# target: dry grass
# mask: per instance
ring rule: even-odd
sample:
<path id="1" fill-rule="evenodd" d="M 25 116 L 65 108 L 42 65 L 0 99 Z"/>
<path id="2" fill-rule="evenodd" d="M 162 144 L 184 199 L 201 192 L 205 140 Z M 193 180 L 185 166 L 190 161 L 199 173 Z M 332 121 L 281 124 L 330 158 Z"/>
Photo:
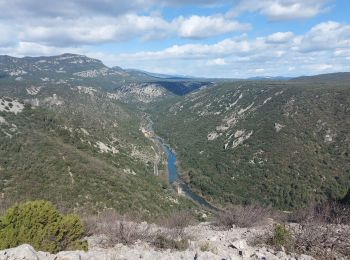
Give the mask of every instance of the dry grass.
<path id="1" fill-rule="evenodd" d="M 98 216 L 85 217 L 84 220 L 87 236 L 99 235 L 105 238 L 100 242 L 102 247 L 110 247 L 120 243 L 126 245 L 133 244 L 138 241 L 142 241 L 151 244 L 160 249 L 165 249 L 184 250 L 188 248 L 188 238 L 185 233 L 185 228 L 191 223 L 193 223 L 193 216 L 185 212 L 175 212 L 169 216 L 162 217 L 158 221 L 159 226 L 155 226 L 131 217 L 129 216 L 122 216 L 113 211 L 108 211 Z"/>
<path id="2" fill-rule="evenodd" d="M 350 231 L 349 227 L 344 228 L 344 227 L 336 225 L 322 225 L 309 223 L 304 225 L 295 224 L 293 225 L 286 225 L 285 232 L 276 232 L 276 228 L 274 231 L 268 231 L 261 235 L 257 236 L 254 240 L 249 242 L 254 246 L 265 246 L 267 245 L 278 251 L 283 249 L 290 253 L 302 254 L 309 255 L 318 260 L 349 259 L 347 258 L 350 254 Z"/>
<path id="3" fill-rule="evenodd" d="M 215 217 L 213 224 L 217 226 L 228 228 L 232 228 L 234 226 L 242 227 L 243 228 L 257 226 L 263 224 L 267 222 L 268 218 L 272 218 L 276 214 L 273 210 L 269 208 L 265 208 L 256 204 L 242 206 L 238 205 L 228 209 L 222 212 L 219 212 Z"/>
<path id="4" fill-rule="evenodd" d="M 340 204 L 335 202 L 330 203 L 326 203 L 301 209 L 289 214 L 288 219 L 290 223 L 286 225 L 291 235 L 290 243 L 283 245 L 287 251 L 302 254 L 310 255 L 319 260 L 342 259 L 346 259 L 350 254 L 350 209 L 349 205 Z M 279 250 L 281 245 L 277 246 L 276 243 L 272 243 L 275 234 L 269 230 L 264 235 L 257 237 L 253 243 L 257 245 L 267 244 Z"/>
<path id="5" fill-rule="evenodd" d="M 348 205 L 335 202 L 328 202 L 322 204 L 314 205 L 298 210 L 289 215 L 289 222 L 302 223 L 317 223 L 338 224 L 343 224 L 350 225 L 350 206 Z"/>
<path id="6" fill-rule="evenodd" d="M 139 223 L 137 219 L 133 219 L 127 216 L 122 216 L 113 211 L 108 211 L 98 216 L 93 216 L 85 218 L 84 221 L 87 235 L 101 235 L 105 236 L 104 246 L 112 246 L 119 243 L 127 245 L 132 244 L 139 240 L 144 241 L 149 241 L 151 238 L 150 226 L 146 223 Z"/>
<path id="7" fill-rule="evenodd" d="M 185 228 L 195 223 L 194 217 L 188 212 L 184 211 L 180 211 L 178 212 L 173 212 L 172 214 L 159 218 L 156 223 L 160 226 L 166 228 L 168 231 L 168 235 L 170 235 L 173 239 L 177 239 L 182 237 L 185 236 Z"/>
<path id="8" fill-rule="evenodd" d="M 294 251 L 298 253 L 307 254 L 313 256 L 317 259 L 323 260 L 329 259 L 333 259 L 350 255 L 350 239 L 349 228 L 345 228 L 337 225 L 331 225 L 329 224 L 321 225 L 314 223 L 306 223 L 308 224 L 300 225 L 298 228 L 294 229 Z"/>
<path id="9" fill-rule="evenodd" d="M 290 221 L 298 223 L 294 229 L 295 251 L 299 253 L 308 254 L 313 256 L 318 259 L 333 259 L 337 257 L 350 256 L 350 230 L 349 226 L 350 222 L 350 206 L 346 204 L 342 204 L 337 202 L 328 202 L 321 204 L 315 205 L 296 211 L 290 215 Z"/>
<path id="10" fill-rule="evenodd" d="M 182 251 L 186 250 L 189 246 L 189 244 L 188 239 L 184 238 L 180 239 L 173 239 L 163 234 L 159 235 L 152 241 L 152 243 L 156 248 L 163 249 L 170 249 Z"/>

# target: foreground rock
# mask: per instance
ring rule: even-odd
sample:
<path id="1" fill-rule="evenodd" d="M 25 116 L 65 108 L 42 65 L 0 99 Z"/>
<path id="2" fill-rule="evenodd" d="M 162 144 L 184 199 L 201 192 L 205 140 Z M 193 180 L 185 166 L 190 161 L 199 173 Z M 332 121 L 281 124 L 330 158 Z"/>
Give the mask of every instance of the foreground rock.
<path id="1" fill-rule="evenodd" d="M 26 260 L 94 260 L 139 259 L 153 260 L 170 259 L 168 260 L 177 259 L 220 260 L 225 259 L 229 260 L 256 259 L 298 259 L 311 260 L 313 257 L 302 255 L 288 255 L 282 251 L 276 251 L 263 247 L 253 247 L 248 245 L 248 241 L 265 231 L 267 227 L 254 229 L 234 228 L 228 231 L 216 230 L 206 222 L 199 225 L 190 227 L 186 229 L 186 233 L 190 236 L 189 247 L 186 251 L 159 250 L 142 241 L 137 242 L 135 245 L 129 246 L 118 244 L 111 248 L 101 248 L 99 241 L 100 237 L 93 237 L 89 238 L 89 246 L 90 250 L 88 252 L 78 251 L 68 251 L 60 252 L 55 255 L 43 252 L 37 252 L 29 245 L 22 245 L 15 248 L 0 251 L 0 260 L 15 260 L 19 259 Z"/>

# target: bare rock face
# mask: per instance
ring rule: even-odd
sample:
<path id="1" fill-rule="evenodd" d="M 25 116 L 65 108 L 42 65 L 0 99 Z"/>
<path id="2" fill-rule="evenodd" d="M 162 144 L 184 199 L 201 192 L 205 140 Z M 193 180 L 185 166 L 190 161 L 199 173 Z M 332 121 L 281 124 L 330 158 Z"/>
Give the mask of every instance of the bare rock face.
<path id="1" fill-rule="evenodd" d="M 102 249 L 85 252 L 81 251 L 63 251 L 55 255 L 44 252 L 37 252 L 29 245 L 25 244 L 18 247 L 0 251 L 0 260 L 96 260 L 127 259 L 163 260 L 161 259 L 175 260 L 179 259 L 190 260 L 196 259 L 199 260 L 220 260 L 225 259 L 229 260 L 268 259 L 276 260 L 285 259 L 295 259 L 295 257 L 290 256 L 283 252 L 273 252 L 265 248 L 255 249 L 248 246 L 245 240 L 240 240 L 232 243 L 232 247 L 228 247 L 226 251 L 217 252 L 213 251 L 202 251 L 198 249 L 192 248 L 185 251 L 172 251 L 168 250 L 162 251 L 156 250 L 145 245 L 128 246 L 118 245 L 116 247 L 108 249 Z M 314 258 L 307 256 L 299 256 L 298 259 L 311 260 Z M 235 248 L 237 245 L 240 249 Z"/>
<path id="2" fill-rule="evenodd" d="M 27 244 L 23 244 L 15 248 L 8 249 L 6 250 L 0 251 L 0 260 L 15 260 L 19 259 L 24 260 L 39 260 L 38 254 L 37 253 L 32 246 L 31 246 Z"/>

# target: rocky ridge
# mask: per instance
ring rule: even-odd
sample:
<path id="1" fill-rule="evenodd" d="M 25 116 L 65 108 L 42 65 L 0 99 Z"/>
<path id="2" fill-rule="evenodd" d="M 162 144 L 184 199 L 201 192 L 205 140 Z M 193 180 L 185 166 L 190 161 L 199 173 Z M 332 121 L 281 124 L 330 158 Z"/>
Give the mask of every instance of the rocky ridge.
<path id="1" fill-rule="evenodd" d="M 257 228 L 238 228 L 234 227 L 226 231 L 220 230 L 215 228 L 208 223 L 202 223 L 198 225 L 188 227 L 185 232 L 190 236 L 189 249 L 182 251 L 158 250 L 144 242 L 139 241 L 134 245 L 127 246 L 118 244 L 111 248 L 104 248 L 100 247 L 103 237 L 91 237 L 88 239 L 89 243 L 89 252 L 77 251 L 65 251 L 55 254 L 51 254 L 44 252 L 37 252 L 29 245 L 22 245 L 15 248 L 0 251 L 0 260 L 13 260 L 17 259 L 34 260 L 76 260 L 74 259 L 87 260 L 97 259 L 101 260 L 122 259 L 147 259 L 151 260 L 170 259 L 203 259 L 220 260 L 225 259 L 229 260 L 256 259 L 286 259 L 310 260 L 315 259 L 312 256 L 288 254 L 283 251 L 276 251 L 270 248 L 259 246 L 249 246 L 251 240 L 260 235 L 264 234 L 267 230 L 272 228 L 273 224 Z"/>

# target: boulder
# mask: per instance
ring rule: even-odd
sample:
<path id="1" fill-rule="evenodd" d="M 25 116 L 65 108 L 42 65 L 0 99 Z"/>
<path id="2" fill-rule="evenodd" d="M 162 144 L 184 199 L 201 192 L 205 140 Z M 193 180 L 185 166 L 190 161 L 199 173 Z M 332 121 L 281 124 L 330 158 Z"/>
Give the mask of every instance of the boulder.
<path id="1" fill-rule="evenodd" d="M 246 241 L 247 240 L 241 239 L 237 240 L 236 240 L 230 243 L 230 247 L 234 248 L 240 251 L 243 251 L 248 248 L 248 245 Z"/>
<path id="2" fill-rule="evenodd" d="M 14 248 L 7 249 L 0 251 L 0 260 L 40 260 L 36 252 L 32 246 L 27 244 L 24 244 Z"/>

